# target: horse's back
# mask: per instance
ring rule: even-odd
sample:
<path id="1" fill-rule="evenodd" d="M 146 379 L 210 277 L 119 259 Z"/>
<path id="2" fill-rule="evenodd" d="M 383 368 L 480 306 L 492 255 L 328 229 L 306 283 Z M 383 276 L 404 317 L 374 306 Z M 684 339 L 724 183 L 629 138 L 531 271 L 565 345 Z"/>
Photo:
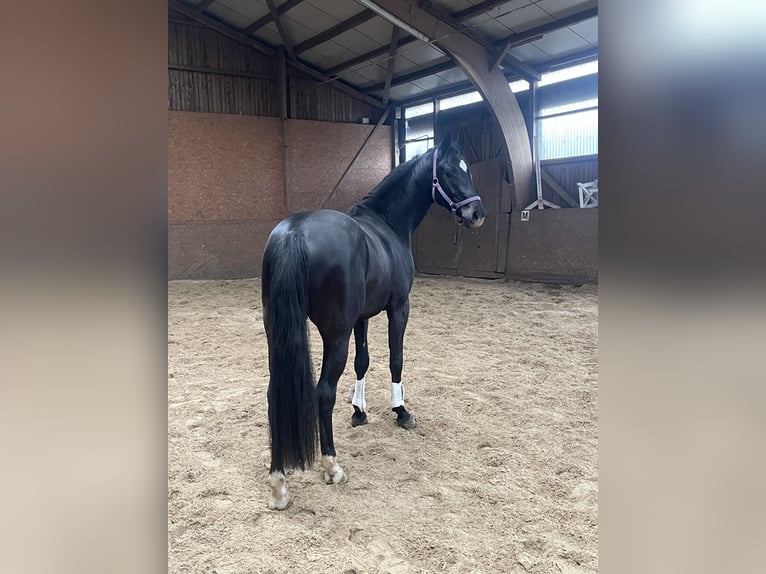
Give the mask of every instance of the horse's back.
<path id="1" fill-rule="evenodd" d="M 364 234 L 357 222 L 346 214 L 332 210 L 295 213 L 281 221 L 270 234 L 264 255 L 264 278 L 268 272 L 267 267 L 280 264 L 279 257 L 281 246 L 290 237 L 299 237 L 305 246 L 309 286 L 309 316 L 321 331 L 344 330 L 353 326 L 364 304 L 365 294 L 365 277 L 368 254 Z"/>

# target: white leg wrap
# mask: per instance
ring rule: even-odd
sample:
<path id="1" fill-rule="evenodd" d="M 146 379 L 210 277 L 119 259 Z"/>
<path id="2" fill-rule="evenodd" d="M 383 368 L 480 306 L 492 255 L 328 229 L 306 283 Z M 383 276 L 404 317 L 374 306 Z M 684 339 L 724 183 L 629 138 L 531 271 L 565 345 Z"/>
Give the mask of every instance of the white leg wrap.
<path id="1" fill-rule="evenodd" d="M 402 382 L 396 383 L 392 382 L 391 387 L 391 409 L 404 405 L 404 390 Z"/>
<path id="2" fill-rule="evenodd" d="M 352 405 L 358 407 L 362 412 L 366 412 L 365 387 L 365 377 L 355 382 L 354 389 L 352 400 Z"/>
<path id="3" fill-rule="evenodd" d="M 341 484 L 347 482 L 348 478 L 342 468 L 338 465 L 334 456 L 328 456 L 322 455 L 321 459 L 321 463 L 325 470 L 324 477 L 326 484 Z"/>

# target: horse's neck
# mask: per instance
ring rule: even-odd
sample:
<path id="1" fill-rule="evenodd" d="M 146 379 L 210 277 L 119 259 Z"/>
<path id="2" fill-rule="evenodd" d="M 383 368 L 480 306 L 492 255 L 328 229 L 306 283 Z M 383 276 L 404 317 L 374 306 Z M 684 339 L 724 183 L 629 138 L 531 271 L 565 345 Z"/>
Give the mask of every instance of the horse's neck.
<path id="1" fill-rule="evenodd" d="M 401 183 L 407 186 L 404 192 L 393 189 L 389 190 L 390 197 L 381 196 L 381 203 L 388 199 L 395 198 L 387 203 L 384 211 L 378 211 L 380 216 L 403 240 L 409 244 L 411 235 L 423 220 L 431 204 L 431 198 L 427 191 L 429 187 L 431 179 L 430 173 L 424 173 L 422 169 L 413 177 L 405 177 Z"/>

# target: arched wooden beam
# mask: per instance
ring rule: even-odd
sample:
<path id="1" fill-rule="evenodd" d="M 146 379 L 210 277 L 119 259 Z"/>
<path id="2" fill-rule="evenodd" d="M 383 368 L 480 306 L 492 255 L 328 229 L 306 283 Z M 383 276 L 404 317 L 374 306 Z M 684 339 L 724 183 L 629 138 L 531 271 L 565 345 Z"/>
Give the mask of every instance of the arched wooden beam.
<path id="1" fill-rule="evenodd" d="M 493 65 L 497 55 L 492 54 L 476 41 L 464 35 L 453 26 L 422 8 L 417 0 L 373 0 L 382 10 L 429 38 L 436 46 L 452 57 L 465 74 L 475 85 L 489 106 L 503 134 L 513 177 L 514 192 L 513 203 L 514 209 L 521 209 L 536 198 L 532 187 L 533 165 L 529 138 L 523 115 L 502 71 Z"/>

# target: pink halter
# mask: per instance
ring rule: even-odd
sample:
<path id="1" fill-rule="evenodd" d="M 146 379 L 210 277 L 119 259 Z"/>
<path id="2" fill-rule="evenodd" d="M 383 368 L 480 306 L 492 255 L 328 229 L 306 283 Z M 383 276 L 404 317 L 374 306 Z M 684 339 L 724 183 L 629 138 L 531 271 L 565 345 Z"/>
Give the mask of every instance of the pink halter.
<path id="1" fill-rule="evenodd" d="M 472 202 L 481 200 L 480 196 L 475 195 L 456 203 L 450 199 L 439 183 L 436 172 L 438 149 L 435 147 L 433 157 L 433 165 L 432 196 L 432 201 L 436 204 L 435 193 L 437 189 L 448 205 L 450 206 L 452 214 L 455 215 L 457 209 Z"/>

